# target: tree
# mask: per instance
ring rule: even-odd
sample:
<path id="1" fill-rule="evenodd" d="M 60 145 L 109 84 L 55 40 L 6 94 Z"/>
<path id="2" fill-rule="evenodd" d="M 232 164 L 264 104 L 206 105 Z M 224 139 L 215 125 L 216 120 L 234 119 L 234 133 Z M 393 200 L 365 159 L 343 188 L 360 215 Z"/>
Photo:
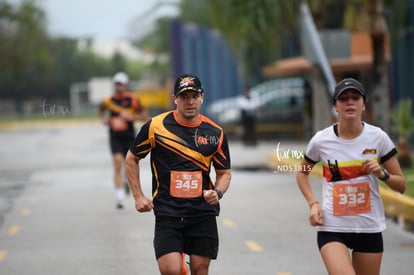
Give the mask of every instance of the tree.
<path id="1" fill-rule="evenodd" d="M 112 57 L 112 62 L 113 72 L 116 73 L 114 72 L 126 71 L 126 67 L 127 67 L 126 63 L 127 63 L 125 59 L 121 53 L 116 51 Z"/>
<path id="2" fill-rule="evenodd" d="M 389 89 L 388 91 L 389 84 L 387 64 L 385 56 L 386 37 L 388 32 L 387 24 L 385 22 L 383 5 L 382 0 L 370 0 L 369 2 L 368 11 L 370 15 L 369 26 L 369 32 L 372 40 L 373 60 L 373 66 L 371 72 L 371 77 L 373 84 L 373 91 L 374 97 L 373 112 L 376 121 L 385 131 L 389 130 L 389 124 L 390 118 L 389 109 L 390 105 L 389 96 Z"/>
<path id="3" fill-rule="evenodd" d="M 284 42 L 288 39 L 290 41 L 295 38 L 295 30 L 297 27 L 297 14 L 300 0 L 285 1 L 283 0 L 258 0 L 254 1 L 234 0 L 221 1 L 219 0 L 200 0 L 196 1 L 188 0 L 182 0 L 178 5 L 180 12 L 178 17 L 182 22 L 195 24 L 212 29 L 217 29 L 224 35 L 234 51 L 239 57 L 242 67 L 243 74 L 250 77 L 252 82 L 256 82 L 262 79 L 261 71 L 262 67 L 278 58 L 283 47 L 288 48 L 292 45 Z M 135 43 L 141 46 L 145 45 L 151 47 L 153 51 L 168 53 L 169 29 L 168 24 L 172 18 L 163 18 L 158 21 L 154 31 Z M 156 10 L 161 5 L 157 4 L 150 10 Z M 168 2 L 166 4 L 170 5 L 172 3 Z"/>
<path id="4" fill-rule="evenodd" d="M 260 0 L 254 1 L 232 0 L 225 1 L 215 0 L 207 1 L 208 5 L 207 11 L 212 28 L 219 29 L 227 39 L 229 43 L 236 52 L 242 65 L 242 71 L 248 81 L 253 83 L 262 80 L 261 70 L 264 65 L 268 64 L 281 57 L 281 54 L 285 40 L 294 41 L 298 26 L 297 21 L 297 16 L 299 8 L 300 0 L 285 1 L 281 0 Z M 286 49 L 293 45 L 288 43 Z"/>
<path id="5" fill-rule="evenodd" d="M 0 0 L 0 99 L 13 100 L 16 112 L 23 113 L 23 104 L 30 103 L 34 111 L 40 110 L 39 103 L 42 99 L 55 100 L 60 102 L 69 100 L 69 91 L 72 83 L 86 81 L 95 76 L 110 76 L 117 70 L 127 70 L 146 69 L 137 66 L 134 62 L 129 61 L 119 54 L 115 54 L 112 58 L 101 57 L 92 51 L 92 39 L 79 39 L 67 37 L 49 37 L 46 28 L 46 14 L 37 4 L 37 0 L 28 0 L 16 1 Z"/>
<path id="6" fill-rule="evenodd" d="M 0 51 L 0 58 L 2 62 L 0 69 L 0 79 L 2 96 L 12 93 L 12 97 L 17 101 L 21 101 L 25 95 L 26 85 L 33 85 L 33 73 L 50 62 L 51 58 L 47 50 L 47 36 L 45 30 L 45 13 L 35 5 L 33 1 L 23 1 L 19 6 L 15 6 L 3 1 L 0 4 L 0 14 L 1 18 L 0 29 L 0 40 L 2 41 Z"/>
<path id="7" fill-rule="evenodd" d="M 412 131 L 414 129 L 414 125 L 413 120 L 411 115 L 412 107 L 412 103 L 411 99 L 406 99 L 400 101 L 396 106 L 394 110 L 393 121 L 394 119 L 394 124 L 396 128 L 396 132 L 398 135 L 398 159 L 401 167 L 406 168 L 412 168 L 412 162 L 411 153 L 409 149 L 408 141 L 407 140 L 409 135 Z"/>

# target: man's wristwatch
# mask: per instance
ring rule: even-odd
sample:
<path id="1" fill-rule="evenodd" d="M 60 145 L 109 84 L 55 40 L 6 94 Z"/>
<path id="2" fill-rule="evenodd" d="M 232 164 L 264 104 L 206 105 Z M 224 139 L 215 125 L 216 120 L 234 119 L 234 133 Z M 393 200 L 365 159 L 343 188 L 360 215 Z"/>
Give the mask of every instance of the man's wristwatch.
<path id="1" fill-rule="evenodd" d="M 218 196 L 219 200 L 223 197 L 223 194 L 221 190 L 219 189 L 214 189 Z"/>
<path id="2" fill-rule="evenodd" d="M 390 175 L 388 171 L 384 168 L 382 168 L 383 173 L 384 171 L 384 175 L 383 177 L 379 177 L 380 180 L 385 181 L 389 179 L 390 177 Z"/>

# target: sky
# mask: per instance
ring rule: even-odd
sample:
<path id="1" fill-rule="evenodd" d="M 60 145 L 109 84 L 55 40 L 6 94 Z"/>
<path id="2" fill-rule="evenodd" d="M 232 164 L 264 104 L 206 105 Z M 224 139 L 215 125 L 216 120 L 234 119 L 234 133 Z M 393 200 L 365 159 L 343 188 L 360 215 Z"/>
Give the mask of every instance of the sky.
<path id="1" fill-rule="evenodd" d="M 172 5 L 164 5 L 152 12 L 151 11 L 159 2 L 177 2 L 180 0 L 74 0 L 38 0 L 37 3 L 43 8 L 46 13 L 47 19 L 47 29 L 50 35 L 55 36 L 66 36 L 76 38 L 84 38 L 91 37 L 96 42 L 109 42 L 125 38 L 140 37 L 150 31 L 156 18 L 161 16 L 170 15 L 177 15 L 178 9 Z M 131 28 L 132 22 L 139 19 L 139 23 L 135 29 Z"/>

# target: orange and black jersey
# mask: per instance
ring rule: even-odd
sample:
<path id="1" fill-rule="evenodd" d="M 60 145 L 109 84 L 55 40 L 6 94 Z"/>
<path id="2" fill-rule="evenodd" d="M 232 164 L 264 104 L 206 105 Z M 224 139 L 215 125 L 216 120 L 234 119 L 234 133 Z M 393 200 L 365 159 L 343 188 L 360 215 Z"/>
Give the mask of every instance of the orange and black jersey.
<path id="1" fill-rule="evenodd" d="M 211 163 L 216 170 L 230 169 L 230 157 L 227 139 L 221 127 L 206 117 L 201 115 L 199 120 L 196 124 L 188 125 L 184 124 L 177 119 L 175 111 L 171 111 L 159 115 L 146 122 L 141 128 L 130 148 L 131 153 L 142 159 L 151 151 L 152 189 L 155 215 L 182 217 L 187 217 L 219 214 L 219 205 L 212 206 L 207 203 L 202 196 L 202 190 L 215 188 L 210 178 Z"/>
<path id="2" fill-rule="evenodd" d="M 125 120 L 119 116 L 121 111 L 128 111 L 131 115 L 142 111 L 142 108 L 138 99 L 133 93 L 129 92 L 125 92 L 120 95 L 116 94 L 105 98 L 100 106 L 101 111 L 106 109 L 110 111 L 110 134 L 114 136 L 125 136 L 135 135 L 134 127 L 133 122 Z"/>

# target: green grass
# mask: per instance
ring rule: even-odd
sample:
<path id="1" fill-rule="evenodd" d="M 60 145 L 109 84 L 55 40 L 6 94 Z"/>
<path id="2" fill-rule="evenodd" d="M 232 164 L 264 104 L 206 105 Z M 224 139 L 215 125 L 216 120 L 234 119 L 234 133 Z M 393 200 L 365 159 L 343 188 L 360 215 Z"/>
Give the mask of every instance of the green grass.
<path id="1" fill-rule="evenodd" d="M 406 180 L 406 190 L 404 194 L 405 195 L 414 198 L 414 168 L 410 168 L 408 169 L 402 169 L 404 175 Z M 382 187 L 386 188 L 390 189 L 389 188 L 384 182 L 380 181 L 379 182 L 379 183 Z"/>
<path id="2" fill-rule="evenodd" d="M 403 169 L 403 173 L 406 179 L 406 186 L 407 186 L 405 194 L 406 195 L 414 198 L 414 168 L 409 168 L 411 169 Z"/>

